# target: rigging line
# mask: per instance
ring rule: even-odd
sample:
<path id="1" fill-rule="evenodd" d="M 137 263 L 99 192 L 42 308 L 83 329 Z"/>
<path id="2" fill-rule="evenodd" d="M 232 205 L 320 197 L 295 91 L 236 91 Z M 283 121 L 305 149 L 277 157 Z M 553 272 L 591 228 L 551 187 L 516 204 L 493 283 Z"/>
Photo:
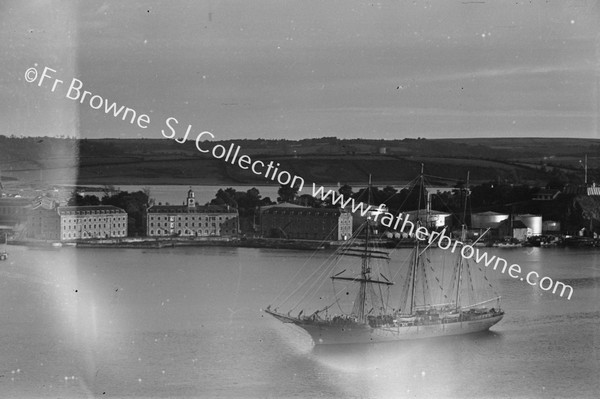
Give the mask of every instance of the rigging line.
<path id="1" fill-rule="evenodd" d="M 481 238 L 483 238 L 484 235 L 490 231 L 490 228 L 487 228 L 486 231 L 481 234 L 480 237 L 476 238 L 478 239 L 474 241 L 471 245 L 472 246 L 476 244 Z"/>
<path id="2" fill-rule="evenodd" d="M 313 282 L 306 291 L 292 308 L 291 310 L 296 309 L 308 296 L 315 295 L 322 286 L 326 280 L 325 275 L 330 273 L 337 265 L 336 263 L 332 262 L 328 267 L 324 269 L 320 275 Z M 319 283 L 316 288 L 317 283 Z"/>
<path id="3" fill-rule="evenodd" d="M 284 304 L 300 291 L 321 269 L 328 270 L 331 266 L 332 262 L 335 266 L 335 255 L 332 254 L 317 268 L 304 279 L 283 301 L 278 304 L 280 307 Z M 320 272 L 323 273 L 323 271 Z M 338 261 L 339 263 L 339 258 Z"/>
<path id="4" fill-rule="evenodd" d="M 473 271 L 469 263 L 467 262 L 468 273 L 468 277 L 469 279 L 472 292 L 472 298 L 470 302 L 471 303 L 475 302 L 478 298 L 478 293 L 475 286 L 473 276 L 474 278 Z"/>
<path id="5" fill-rule="evenodd" d="M 435 243 L 435 239 L 430 241 L 429 243 L 423 250 L 419 255 L 420 256 L 427 251 L 430 247 L 432 245 Z M 443 232 L 446 230 L 444 229 L 440 234 L 439 236 L 443 235 Z"/>
<path id="6" fill-rule="evenodd" d="M 339 295 L 344 291 L 349 291 L 348 287 L 348 283 L 347 283 L 337 291 L 335 291 L 335 280 L 332 280 L 332 284 L 334 285 L 334 298 L 335 296 L 336 300 L 339 300 L 338 295 Z"/>
<path id="7" fill-rule="evenodd" d="M 455 179 L 439 176 L 432 175 L 428 174 L 423 175 L 430 178 L 433 178 L 437 180 L 444 180 L 454 182 L 458 181 Z"/>
<path id="8" fill-rule="evenodd" d="M 401 266 L 397 268 L 397 269 L 393 276 L 392 277 L 392 281 L 396 281 L 398 276 L 398 275 L 403 268 L 408 264 L 409 260 L 412 256 L 412 252 L 411 250 L 402 262 L 398 262 Z"/>
<path id="9" fill-rule="evenodd" d="M 337 252 L 330 256 L 330 260 L 332 257 L 336 257 L 335 261 L 332 260 L 330 264 L 327 268 L 323 269 L 321 273 L 318 278 L 314 280 L 305 293 L 296 304 L 292 309 L 292 310 L 296 308 L 310 295 L 315 295 L 318 291 L 323 285 L 326 279 L 324 278 L 326 274 L 332 273 L 335 268 L 341 262 L 341 258 Z M 315 285 L 319 282 L 321 283 L 317 286 Z M 312 279 L 312 275 L 308 277 Z M 302 286 L 307 283 L 305 281 Z M 360 228 L 357 236 L 361 230 Z"/>
<path id="10" fill-rule="evenodd" d="M 384 308 L 384 313 L 387 313 L 386 305 L 384 302 L 384 294 L 382 290 L 382 284 L 376 284 L 378 285 L 379 293 L 379 298 L 381 302 L 383 310 Z M 374 290 L 376 288 L 371 284 L 372 289 Z M 388 290 L 389 292 L 389 289 Z"/>
<path id="11" fill-rule="evenodd" d="M 318 272 L 323 268 L 327 270 L 330 266 L 326 266 L 330 261 L 326 262 L 324 262 L 304 279 L 295 289 L 291 291 L 286 298 L 277 305 L 277 306 L 281 306 L 284 304 L 300 291 L 313 277 Z M 298 273 L 295 273 L 297 274 L 293 277 L 297 277 Z"/>
<path id="12" fill-rule="evenodd" d="M 335 266 L 340 262 L 340 260 L 336 252 L 332 252 L 321 264 L 318 268 L 317 268 L 298 285 L 283 301 L 278 304 L 278 306 L 282 306 L 284 304 L 300 291 L 313 277 L 314 275 L 318 273 L 321 268 L 325 268 L 325 271 L 330 269 L 331 263 Z M 313 251 L 312 255 L 297 272 L 294 276 L 278 296 L 278 297 L 282 295 L 290 286 L 292 281 L 296 279 L 301 271 L 305 268 L 315 255 L 316 255 L 317 251 Z M 349 245 L 356 240 L 356 235 L 353 239 L 349 240 Z M 357 235 L 363 230 L 360 227 L 356 234 Z M 312 284 L 309 288 L 309 291 L 312 287 Z M 323 274 L 321 272 L 321 277 Z M 296 308 L 298 305 L 296 303 Z M 314 280 L 313 283 L 314 286 Z"/>
<path id="13" fill-rule="evenodd" d="M 334 294 L 335 302 L 333 302 L 337 304 L 341 314 L 345 314 L 345 313 L 341 306 L 339 302 L 339 299 L 336 292 L 335 291 L 335 284 L 333 279 L 332 281 L 332 286 Z"/>
<path id="14" fill-rule="evenodd" d="M 328 267 L 324 268 L 319 275 L 318 278 L 314 279 L 310 286 L 308 288 L 303 297 L 301 301 L 309 295 L 313 289 L 315 293 L 321 288 L 324 283 L 326 275 L 333 273 L 333 271 L 341 262 L 341 258 L 337 257 L 338 258 L 332 260 Z M 316 288 L 317 289 L 313 288 L 320 282 Z"/>
<path id="15" fill-rule="evenodd" d="M 388 289 L 386 293 L 386 297 L 385 301 L 388 307 L 389 307 L 390 299 L 390 291 L 392 290 Z"/>
<path id="16" fill-rule="evenodd" d="M 460 258 L 456 258 L 452 272 L 452 279 L 449 291 L 449 294 L 452 294 L 455 290 L 458 291 L 458 285 L 457 283 L 459 272 L 458 273 Z M 451 299 L 455 301 L 455 298 Z M 456 302 L 455 305 L 457 305 Z"/>
<path id="17" fill-rule="evenodd" d="M 415 188 L 417 181 L 421 178 L 417 177 L 410 182 L 408 187 L 404 188 L 409 191 L 408 192 L 403 202 L 400 204 L 399 209 L 403 209 L 406 203 L 409 199 Z"/>
<path id="18" fill-rule="evenodd" d="M 427 304 L 429 298 L 429 303 L 431 303 L 431 297 L 428 298 L 427 296 L 430 295 L 428 280 L 426 268 L 425 263 L 425 261 L 421 258 L 422 267 L 423 283 L 423 294 L 424 304 Z"/>
<path id="19" fill-rule="evenodd" d="M 326 241 L 327 237 L 332 237 L 328 240 L 337 240 L 337 238 L 334 238 L 333 235 L 334 231 L 339 227 L 339 225 L 337 226 L 333 226 L 332 228 L 326 236 L 325 236 L 326 238 L 321 241 L 321 244 L 324 244 Z"/>
<path id="20" fill-rule="evenodd" d="M 302 266 L 298 269 L 294 275 L 288 282 L 281 290 L 277 296 L 272 300 L 272 303 L 275 303 L 285 292 L 289 290 L 290 287 L 299 275 L 312 260 L 315 256 L 317 251 L 313 251 L 309 258 L 305 260 Z M 332 256 L 331 255 L 322 263 L 321 267 L 330 260 Z M 306 282 L 304 282 L 295 290 L 291 292 L 297 291 Z M 282 303 L 282 304 L 286 302 L 289 297 Z"/>
<path id="21" fill-rule="evenodd" d="M 413 273 L 412 267 L 409 267 L 406 279 L 405 279 L 401 297 L 400 299 L 399 306 L 402 309 L 406 309 L 410 306 L 408 304 L 410 292 L 409 288 L 410 286 L 410 282 L 412 279 L 412 271 Z"/>
<path id="22" fill-rule="evenodd" d="M 446 266 L 445 268 L 446 262 L 446 258 L 447 256 L 446 251 L 443 251 L 442 254 L 442 271 L 441 282 L 440 287 L 441 285 L 441 290 L 440 294 L 443 295 L 444 295 L 444 280 L 445 272 Z"/>
<path id="23" fill-rule="evenodd" d="M 475 286 L 473 279 L 472 271 L 470 271 L 469 274 L 469 278 L 471 282 L 471 286 L 473 291 L 473 297 L 470 303 L 472 303 L 479 299 L 479 298 L 481 294 L 477 289 Z"/>

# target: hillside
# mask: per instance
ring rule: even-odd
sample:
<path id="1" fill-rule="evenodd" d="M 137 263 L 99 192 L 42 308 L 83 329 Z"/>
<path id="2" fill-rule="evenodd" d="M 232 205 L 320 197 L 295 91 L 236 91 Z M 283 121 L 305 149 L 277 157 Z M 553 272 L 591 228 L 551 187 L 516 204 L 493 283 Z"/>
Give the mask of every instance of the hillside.
<path id="1" fill-rule="evenodd" d="M 580 139 L 509 138 L 497 139 L 469 139 L 341 140 L 333 137 L 307 140 L 240 140 L 204 143 L 205 149 L 219 143 L 228 148 L 232 141 L 241 147 L 241 152 L 256 160 L 280 162 L 281 169 L 304 178 L 307 183 L 362 183 L 367 181 L 370 173 L 377 184 L 403 184 L 414 178 L 419 172 L 422 162 L 432 184 L 452 185 L 459 180 L 464 180 L 468 171 L 472 182 L 498 181 L 519 184 L 545 185 L 550 179 L 557 176 L 575 183 L 583 182 L 583 168 L 579 161 L 587 154 L 589 169 L 589 182 L 599 178 L 600 140 Z M 257 185 L 269 183 L 265 178 L 198 151 L 192 141 L 182 144 L 167 139 L 117 139 L 85 140 L 50 138 L 20 138 L 0 136 L 0 165 L 3 181 L 19 185 L 84 184 L 88 185 L 133 184 L 248 184 Z"/>

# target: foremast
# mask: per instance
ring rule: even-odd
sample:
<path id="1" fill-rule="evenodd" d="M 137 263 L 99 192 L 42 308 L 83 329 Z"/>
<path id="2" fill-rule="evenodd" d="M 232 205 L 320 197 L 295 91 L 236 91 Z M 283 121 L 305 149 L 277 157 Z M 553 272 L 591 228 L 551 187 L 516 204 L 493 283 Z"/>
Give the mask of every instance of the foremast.
<path id="1" fill-rule="evenodd" d="M 421 254 L 420 251 L 420 244 L 419 240 L 415 238 L 414 256 L 412 262 L 411 266 L 410 279 L 410 300 L 409 315 L 414 314 L 415 310 L 415 302 L 416 280 L 416 276 Z M 417 218 L 416 222 L 418 228 L 420 224 L 420 217 L 421 199 L 423 194 L 424 186 L 424 165 L 422 162 L 421 167 L 421 172 L 419 178 L 419 188 L 417 206 Z M 426 199 L 426 212 L 428 209 L 428 204 Z M 428 217 L 427 213 L 425 217 L 427 222 Z M 429 197 L 426 194 L 425 198 Z"/>
<path id="2" fill-rule="evenodd" d="M 365 224 L 366 231 L 364 245 L 362 249 L 346 248 L 340 255 L 361 257 L 361 268 L 359 277 L 352 277 L 342 276 L 345 270 L 331 277 L 332 280 L 345 280 L 355 282 L 359 284 L 359 288 L 354 303 L 352 314 L 359 323 L 367 323 L 369 315 L 375 307 L 367 310 L 368 296 L 368 290 L 375 286 L 379 287 L 393 285 L 394 283 L 388 279 L 381 272 L 379 274 L 383 280 L 373 278 L 371 264 L 371 259 L 383 259 L 389 261 L 389 257 L 387 252 L 370 249 L 371 237 L 371 228 L 370 217 L 367 217 Z M 371 181 L 371 175 L 369 175 L 368 194 L 367 202 L 370 203 L 370 196 L 372 184 Z M 381 308 L 385 313 L 387 307 L 380 294 Z"/>

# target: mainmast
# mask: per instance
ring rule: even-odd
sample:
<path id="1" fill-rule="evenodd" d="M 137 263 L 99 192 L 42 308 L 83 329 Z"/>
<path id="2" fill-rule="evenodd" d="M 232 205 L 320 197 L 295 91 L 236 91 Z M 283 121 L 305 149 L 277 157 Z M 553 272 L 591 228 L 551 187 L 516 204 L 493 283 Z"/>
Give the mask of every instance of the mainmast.
<path id="1" fill-rule="evenodd" d="M 370 216 L 367 216 L 366 227 L 366 235 L 363 255 L 361 265 L 361 273 L 360 286 L 358 296 L 359 305 L 358 310 L 358 317 L 361 322 L 365 322 L 365 316 L 366 294 L 367 283 L 370 279 L 370 259 L 369 252 L 370 232 L 371 228 L 370 223 Z M 372 178 L 370 173 L 367 190 L 367 205 L 369 205 L 371 201 Z"/>
<path id="2" fill-rule="evenodd" d="M 351 276 L 345 275 L 346 269 L 332 276 L 331 280 L 342 280 L 354 282 L 359 284 L 359 289 L 355 299 L 352 313 L 360 322 L 365 323 L 367 320 L 367 316 L 372 310 L 366 311 L 367 303 L 367 296 L 368 284 L 375 284 L 379 286 L 385 285 L 389 286 L 395 284 L 379 271 L 377 277 L 372 277 L 371 259 L 380 259 L 388 261 L 390 260 L 388 252 L 371 249 L 369 244 L 371 239 L 370 223 L 370 216 L 363 226 L 367 229 L 363 248 L 345 248 L 337 254 L 341 256 L 361 257 L 360 274 Z M 370 203 L 371 177 L 369 175 L 368 196 L 368 203 Z M 382 308 L 386 308 L 382 302 Z"/>
<path id="3" fill-rule="evenodd" d="M 414 307 L 415 298 L 416 274 L 418 265 L 420 258 L 420 244 L 419 240 L 415 238 L 414 257 L 411 270 L 411 289 L 410 310 L 409 314 L 413 314 L 415 306 Z M 416 222 L 418 228 L 420 224 L 420 218 L 421 198 L 423 193 L 424 179 L 424 165 L 422 162 L 421 167 L 421 171 L 419 181 L 418 203 L 417 210 L 416 214 L 417 214 Z M 428 215 L 426 214 L 425 218 L 427 221 Z M 427 209 L 427 203 L 426 206 Z"/>
<path id="4" fill-rule="evenodd" d="M 463 214 L 461 230 L 461 239 L 464 244 L 466 237 L 466 216 L 467 206 L 469 191 L 469 187 L 470 171 L 468 171 L 467 174 L 465 194 L 463 208 Z M 457 262 L 457 279 L 456 306 L 457 311 L 460 307 L 460 295 L 462 276 L 462 272 L 463 260 L 462 256 L 459 256 Z"/>

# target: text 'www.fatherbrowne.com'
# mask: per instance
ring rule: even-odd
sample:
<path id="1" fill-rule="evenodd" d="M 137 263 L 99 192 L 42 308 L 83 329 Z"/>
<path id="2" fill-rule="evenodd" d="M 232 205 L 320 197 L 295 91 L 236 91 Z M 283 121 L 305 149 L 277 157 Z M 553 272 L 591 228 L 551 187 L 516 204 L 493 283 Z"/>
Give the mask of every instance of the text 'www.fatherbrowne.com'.
<path id="1" fill-rule="evenodd" d="M 354 213 L 359 213 L 363 217 L 372 214 L 374 223 L 379 221 L 382 225 L 399 232 L 413 236 L 420 241 L 426 241 L 428 246 L 437 244 L 438 248 L 449 250 L 453 253 L 458 249 L 463 259 L 474 259 L 477 264 L 483 263 L 487 269 L 491 266 L 492 270 L 499 270 L 503 274 L 508 274 L 511 278 L 523 281 L 532 286 L 537 286 L 544 291 L 549 291 L 562 297 L 566 294 L 567 299 L 571 299 L 573 292 L 573 287 L 560 281 L 555 281 L 551 278 L 546 276 L 542 277 L 535 271 L 531 271 L 525 274 L 519 264 L 511 264 L 504 258 L 494 255 L 490 256 L 487 252 L 468 244 L 452 238 L 446 234 L 446 227 L 441 232 L 429 231 L 425 226 L 417 226 L 409 219 L 409 215 L 400 213 L 395 215 L 384 210 L 385 205 L 380 205 L 376 208 L 354 200 L 354 198 L 346 198 L 341 194 L 331 190 L 326 191 L 322 186 L 317 187 L 313 182 L 312 196 L 323 200 L 330 198 L 331 203 L 350 210 Z"/>

